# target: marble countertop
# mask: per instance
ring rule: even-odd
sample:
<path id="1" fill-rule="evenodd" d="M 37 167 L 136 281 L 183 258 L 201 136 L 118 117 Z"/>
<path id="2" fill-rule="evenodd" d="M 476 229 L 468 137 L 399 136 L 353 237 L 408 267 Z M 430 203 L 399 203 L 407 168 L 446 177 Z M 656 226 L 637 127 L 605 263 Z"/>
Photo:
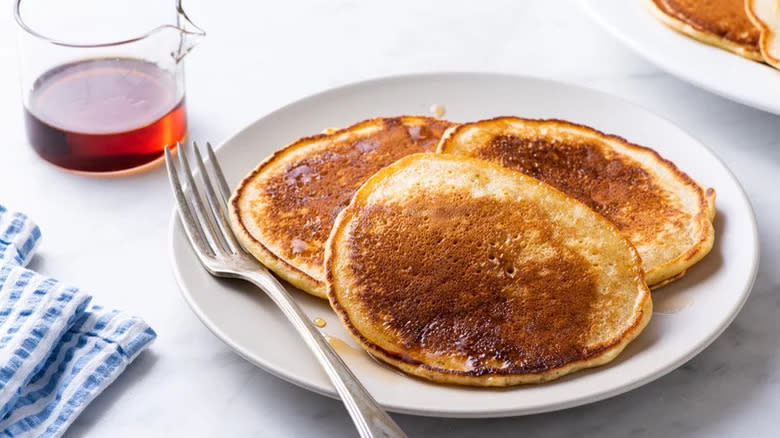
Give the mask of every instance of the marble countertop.
<path id="1" fill-rule="evenodd" d="M 732 325 L 710 347 L 681 368 L 652 383 L 609 400 L 550 414 L 490 420 L 456 420 L 394 415 L 411 437 L 542 436 L 642 436 L 776 436 L 780 423 L 780 329 L 778 325 L 780 236 L 780 117 L 728 101 L 676 79 L 631 53 L 590 21 L 573 1 L 537 2 L 498 1 L 398 2 L 323 1 L 255 2 L 189 0 L 186 4 L 190 17 L 210 34 L 186 59 L 190 138 L 218 143 L 238 129 L 275 108 L 316 91 L 362 79 L 408 72 L 485 71 L 526 74 L 574 83 L 622 96 L 678 123 L 719 155 L 742 182 L 756 211 L 761 240 L 761 265 L 752 295 Z M 66 437 L 197 436 L 357 436 L 340 402 L 301 389 L 248 364 L 212 335 L 198 320 L 180 296 L 170 266 L 167 236 L 172 200 L 162 167 L 130 177 L 104 179 L 75 176 L 43 163 L 25 142 L 16 68 L 15 25 L 7 12 L 0 19 L 0 202 L 34 217 L 45 235 L 32 268 L 91 290 L 99 302 L 143 316 L 158 332 L 159 340 L 83 413 Z"/>

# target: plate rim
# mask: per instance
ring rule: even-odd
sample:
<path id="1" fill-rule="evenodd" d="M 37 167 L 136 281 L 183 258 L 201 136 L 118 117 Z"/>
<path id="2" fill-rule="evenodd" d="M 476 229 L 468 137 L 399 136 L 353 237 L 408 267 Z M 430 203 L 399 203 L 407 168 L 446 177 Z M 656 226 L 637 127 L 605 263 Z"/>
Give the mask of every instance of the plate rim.
<path id="1" fill-rule="evenodd" d="M 739 180 L 722 159 L 696 137 L 669 119 L 641 105 L 623 97 L 578 84 L 523 74 L 473 71 L 445 71 L 379 76 L 327 88 L 299 98 L 261 115 L 234 132 L 215 148 L 216 156 L 229 143 L 263 119 L 325 94 L 334 93 L 358 86 L 367 86 L 388 81 L 421 80 L 444 76 L 470 78 L 475 76 L 523 80 L 541 81 L 553 85 L 561 85 L 579 89 L 638 108 L 678 129 L 704 150 L 719 163 L 736 185 L 738 200 L 744 203 L 751 228 L 750 234 L 753 250 L 749 279 L 742 288 L 739 301 L 730 309 L 729 316 L 721 321 L 717 329 L 682 356 L 672 363 L 628 384 L 611 389 L 583 395 L 565 401 L 532 408 L 510 408 L 485 411 L 442 410 L 433 408 L 428 410 L 410 409 L 401 405 L 381 404 L 390 412 L 428 417 L 459 418 L 494 418 L 520 416 L 556 411 L 601 401 L 624 393 L 645 385 L 673 371 L 699 354 L 716 340 L 728 328 L 739 313 L 752 292 L 760 263 L 760 244 L 757 223 L 752 203 Z M 274 376 L 307 390 L 335 399 L 340 398 L 332 388 L 323 388 L 275 367 L 244 349 L 220 329 L 197 304 L 187 287 L 177 264 L 175 255 L 177 216 L 176 205 L 172 204 L 168 227 L 168 243 L 169 259 L 178 288 L 185 301 L 201 322 L 222 342 L 244 359 Z"/>
<path id="2" fill-rule="evenodd" d="M 675 67 L 673 63 L 666 63 L 650 51 L 643 48 L 641 44 L 631 38 L 627 37 L 610 22 L 598 13 L 597 0 L 577 0 L 580 7 L 590 19 L 613 38 L 633 52 L 656 67 L 680 80 L 711 93 L 740 104 L 773 114 L 780 115 L 780 106 L 774 107 L 770 104 L 745 97 L 736 92 L 715 87 L 695 77 L 684 72 L 684 69 Z M 744 59 L 747 62 L 758 62 Z M 683 38 L 687 36 L 679 35 Z"/>

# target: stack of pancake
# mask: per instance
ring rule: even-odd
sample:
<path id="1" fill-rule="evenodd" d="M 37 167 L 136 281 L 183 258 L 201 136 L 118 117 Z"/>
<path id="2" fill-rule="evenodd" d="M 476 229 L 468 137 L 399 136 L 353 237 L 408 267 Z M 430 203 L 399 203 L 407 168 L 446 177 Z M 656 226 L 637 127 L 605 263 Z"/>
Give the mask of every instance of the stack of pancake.
<path id="1" fill-rule="evenodd" d="M 776 35 L 780 28 L 780 4 L 775 0 L 647 0 L 650 9 L 658 19 L 670 27 L 686 35 L 711 45 L 725 49 L 744 57 L 780 68 L 780 42 Z"/>
<path id="2" fill-rule="evenodd" d="M 370 354 L 408 373 L 439 382 L 481 386 L 501 386 L 545 381 L 611 361 L 644 329 L 653 314 L 650 290 L 676 280 L 710 251 L 713 243 L 714 190 L 706 189 L 652 150 L 571 122 L 504 117 L 459 125 L 428 117 L 406 116 L 374 119 L 296 141 L 266 159 L 240 183 L 231 200 L 231 223 L 242 244 L 265 265 L 301 290 L 328 300 L 347 329 Z"/>

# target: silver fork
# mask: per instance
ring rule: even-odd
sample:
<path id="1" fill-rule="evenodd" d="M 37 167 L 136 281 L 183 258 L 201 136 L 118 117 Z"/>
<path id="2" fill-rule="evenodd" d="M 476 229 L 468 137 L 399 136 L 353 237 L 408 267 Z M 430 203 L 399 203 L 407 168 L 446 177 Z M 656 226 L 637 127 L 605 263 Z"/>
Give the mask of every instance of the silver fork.
<path id="1" fill-rule="evenodd" d="M 194 175 L 182 144 L 177 144 L 180 171 L 176 168 L 170 149 L 166 145 L 165 154 L 167 170 L 176 201 L 180 219 L 191 245 L 204 268 L 214 276 L 243 279 L 262 289 L 277 305 L 306 343 L 326 372 L 347 409 L 361 437 L 368 438 L 397 438 L 406 437 L 403 431 L 377 403 L 346 365 L 277 279 L 238 243 L 229 225 L 227 213 L 227 203 L 231 193 L 210 143 L 206 143 L 208 158 L 205 164 L 197 145 L 193 143 L 194 155 L 199 173 Z M 206 163 L 216 181 L 216 186 L 212 181 Z M 198 185 L 205 189 L 205 200 Z M 195 182 L 197 177 L 201 180 L 199 184 Z M 179 175 L 183 174 L 183 183 Z"/>

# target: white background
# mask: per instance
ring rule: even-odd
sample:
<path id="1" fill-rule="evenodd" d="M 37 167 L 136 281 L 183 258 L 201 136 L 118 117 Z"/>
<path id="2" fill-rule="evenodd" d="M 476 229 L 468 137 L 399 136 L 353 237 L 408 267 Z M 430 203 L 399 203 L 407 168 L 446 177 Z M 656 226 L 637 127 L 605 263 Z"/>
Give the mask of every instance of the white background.
<path id="1" fill-rule="evenodd" d="M 358 80 L 399 73 L 445 71 L 491 71 L 526 74 L 570 82 L 621 95 L 674 121 L 714 150 L 738 176 L 755 206 L 761 238 L 761 265 L 753 293 L 735 322 L 711 347 L 680 369 L 644 387 L 606 401 L 557 413 L 498 420 L 457 420 L 395 416 L 411 437 L 532 436 L 776 436 L 780 423 L 780 354 L 778 318 L 780 278 L 776 264 L 780 253 L 780 118 L 731 102 L 677 80 L 635 56 L 592 24 L 573 1 L 524 2 L 512 1 L 320 1 L 254 2 L 189 0 L 185 5 L 191 18 L 209 34 L 187 59 L 187 99 L 191 139 L 219 142 L 248 123 L 282 105 L 313 92 Z M 259 370 L 232 353 L 201 324 L 180 297 L 169 263 L 167 229 L 172 203 L 162 167 L 134 176 L 111 179 L 74 176 L 43 163 L 26 144 L 16 70 L 15 27 L 7 0 L 0 18 L 0 203 L 32 215 L 45 235 L 32 268 L 90 290 L 101 304 L 141 315 L 158 331 L 159 338 L 74 424 L 66 437 L 195 436 L 356 436 L 341 403 L 303 390 Z"/>

